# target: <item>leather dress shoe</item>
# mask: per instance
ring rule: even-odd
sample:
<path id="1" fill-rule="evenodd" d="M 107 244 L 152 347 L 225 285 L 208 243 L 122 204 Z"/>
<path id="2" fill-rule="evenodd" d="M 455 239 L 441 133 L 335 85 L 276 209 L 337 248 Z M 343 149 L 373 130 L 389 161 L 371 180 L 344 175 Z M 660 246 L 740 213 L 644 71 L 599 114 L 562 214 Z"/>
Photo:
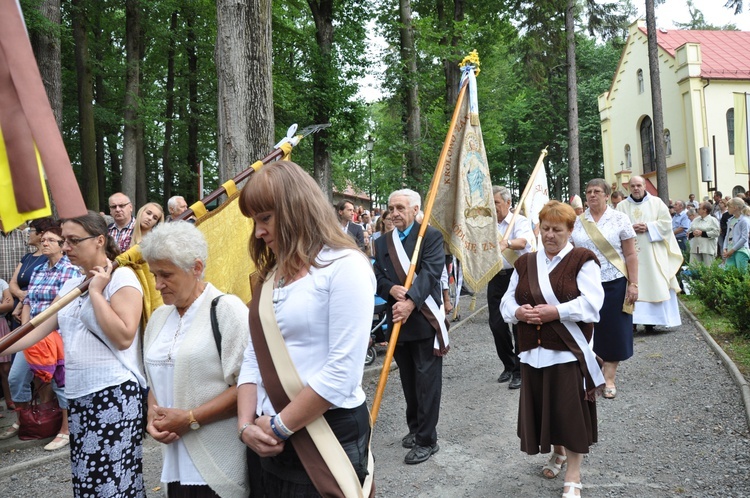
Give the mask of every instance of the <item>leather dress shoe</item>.
<path id="1" fill-rule="evenodd" d="M 414 448 L 415 444 L 415 435 L 414 433 L 410 433 L 408 434 L 402 438 L 401 443 L 402 441 L 402 447 L 409 449 Z"/>
<path id="2" fill-rule="evenodd" d="M 404 460 L 406 464 L 418 464 L 428 460 L 431 456 L 439 451 L 439 447 L 437 443 L 435 443 L 430 446 L 423 446 L 415 445 L 407 455 L 406 455 Z"/>
<path id="3" fill-rule="evenodd" d="M 513 373 L 511 380 L 510 380 L 508 388 L 511 389 L 519 389 L 521 386 L 521 377 L 520 372 L 516 373 Z"/>
<path id="4" fill-rule="evenodd" d="M 511 380 L 512 375 L 511 371 L 507 370 L 504 370 L 497 379 L 498 383 L 503 383 L 507 382 Z"/>

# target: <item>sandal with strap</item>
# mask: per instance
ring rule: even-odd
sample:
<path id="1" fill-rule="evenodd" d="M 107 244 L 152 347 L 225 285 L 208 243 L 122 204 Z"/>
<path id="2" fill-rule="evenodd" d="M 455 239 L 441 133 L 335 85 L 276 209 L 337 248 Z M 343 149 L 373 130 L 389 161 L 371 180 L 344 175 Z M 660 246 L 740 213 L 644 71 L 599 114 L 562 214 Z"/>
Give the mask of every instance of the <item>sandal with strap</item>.
<path id="1" fill-rule="evenodd" d="M 549 479 L 553 479 L 557 477 L 561 471 L 562 467 L 567 461 L 567 456 L 558 454 L 553 452 L 547 463 L 543 467 L 542 472 L 543 476 Z M 560 461 L 558 464 L 558 459 Z"/>
<path id="2" fill-rule="evenodd" d="M 582 484 L 574 482 L 564 482 L 564 488 L 567 487 L 569 488 L 568 492 L 564 492 L 562 495 L 562 498 L 578 498 L 581 496 L 580 492 L 582 489 Z M 575 494 L 575 489 L 579 489 L 579 494 Z"/>

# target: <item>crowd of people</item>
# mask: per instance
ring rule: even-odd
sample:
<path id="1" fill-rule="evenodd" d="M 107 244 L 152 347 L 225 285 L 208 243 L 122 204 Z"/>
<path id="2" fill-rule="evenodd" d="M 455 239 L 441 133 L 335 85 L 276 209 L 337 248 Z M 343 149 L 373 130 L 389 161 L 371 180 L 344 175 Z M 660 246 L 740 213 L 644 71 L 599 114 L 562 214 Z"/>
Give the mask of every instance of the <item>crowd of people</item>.
<path id="1" fill-rule="evenodd" d="M 67 220 L 38 219 L 25 230 L 2 232 L 0 240 L 0 336 L 38 315 L 89 278 L 88 288 L 0 355 L 0 375 L 7 409 L 23 410 L 44 388 L 51 389 L 64 413 L 62 426 L 45 448 L 53 452 L 69 444 L 73 487 L 75 496 L 145 496 L 142 441 L 146 434 L 162 444 L 162 481 L 169 496 L 213 497 L 370 496 L 374 492 L 370 418 L 361 381 L 373 317 L 359 311 L 373 308 L 377 296 L 387 303 L 388 332 L 400 323 L 394 351 L 404 398 L 406 434 L 401 438 L 406 465 L 423 464 L 439 451 L 438 433 L 444 356 L 450 352 L 446 260 L 442 234 L 424 222 L 420 194 L 406 188 L 390 193 L 387 210 L 368 212 L 347 199 L 333 207 L 309 174 L 292 162 L 278 161 L 251 176 L 238 198 L 241 212 L 255 223 L 247 248 L 257 272 L 251 277 L 253 298 L 248 305 L 204 280 L 209 251 L 202 233 L 184 215 L 188 204 L 179 196 L 169 200 L 166 213 L 158 203 L 147 203 L 136 210 L 125 193 L 109 197 L 109 216 L 93 212 Z M 617 366 L 632 356 L 635 328 L 679 325 L 677 274 L 687 254 L 694 263 L 711 264 L 718 258 L 745 271 L 749 259 L 750 210 L 743 199 L 715 196 L 714 202 L 674 201 L 668 205 L 648 193 L 643 177 L 631 177 L 626 195 L 597 178 L 586 184 L 585 199 L 575 196 L 569 204 L 551 200 L 539 214 L 539 223 L 514 213 L 510 189 L 492 186 L 502 267 L 487 285 L 489 327 L 501 368 L 497 381 L 520 393 L 517 429 L 522 452 L 551 454 L 541 467 L 541 475 L 552 480 L 564 471 L 563 497 L 580 496 L 582 458 L 598 440 L 596 400 L 617 398 Z M 138 244 L 163 300 L 142 329 L 144 287 L 132 269 L 112 266 L 116 255 Z M 410 264 L 414 251 L 420 251 L 413 285 L 405 287 Z M 17 437 L 21 426 L 15 422 L 0 438 Z"/>

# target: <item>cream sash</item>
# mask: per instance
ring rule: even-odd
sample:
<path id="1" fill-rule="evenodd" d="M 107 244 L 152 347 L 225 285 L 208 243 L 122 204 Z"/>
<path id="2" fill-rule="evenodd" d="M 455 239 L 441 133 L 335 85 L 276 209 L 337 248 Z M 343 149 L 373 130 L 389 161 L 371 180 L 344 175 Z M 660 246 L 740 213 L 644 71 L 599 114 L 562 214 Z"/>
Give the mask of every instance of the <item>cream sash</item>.
<path id="1" fill-rule="evenodd" d="M 371 449 L 368 453 L 368 474 L 363 485 L 360 486 L 359 480 L 349 459 L 324 417 L 321 416 L 306 426 L 307 430 L 320 453 L 342 491 L 347 498 L 365 498 L 370 496 L 373 483 L 374 460 Z M 290 356 L 274 314 L 273 301 L 274 271 L 263 284 L 259 305 L 259 316 L 270 353 L 281 384 L 289 399 L 293 400 L 305 387 Z"/>
<path id="2" fill-rule="evenodd" d="M 608 240 L 603 235 L 596 224 L 596 223 L 585 218 L 585 213 L 582 213 L 579 217 L 582 226 L 589 237 L 598 249 L 612 265 L 626 277 L 626 279 L 629 278 L 628 272 L 623 260 Z"/>
<path id="3" fill-rule="evenodd" d="M 594 384 L 591 388 L 604 384 L 605 380 L 592 348 L 586 340 L 581 330 L 576 323 L 568 320 L 559 320 L 568 330 L 583 354 L 589 373 L 593 380 Z M 561 305 L 553 290 L 549 278 L 549 271 L 547 271 L 546 257 L 544 249 L 536 252 L 537 269 L 539 286 L 547 303 L 554 306 Z M 590 388 L 585 385 L 585 378 L 584 380 L 584 391 Z"/>
<path id="4" fill-rule="evenodd" d="M 438 306 L 432 295 L 428 295 L 427 299 L 424 302 L 436 318 L 440 328 L 439 332 L 441 335 L 445 348 L 448 348 L 449 344 L 448 330 L 445 324 L 445 313 L 443 305 Z M 396 230 L 392 230 L 392 240 L 398 256 L 399 262 L 405 274 L 409 274 L 410 260 L 405 250 Z M 434 349 L 439 351 L 443 349 L 440 345 L 436 335 L 434 342 Z M 414 274 L 413 283 L 418 278 L 418 274 Z"/>

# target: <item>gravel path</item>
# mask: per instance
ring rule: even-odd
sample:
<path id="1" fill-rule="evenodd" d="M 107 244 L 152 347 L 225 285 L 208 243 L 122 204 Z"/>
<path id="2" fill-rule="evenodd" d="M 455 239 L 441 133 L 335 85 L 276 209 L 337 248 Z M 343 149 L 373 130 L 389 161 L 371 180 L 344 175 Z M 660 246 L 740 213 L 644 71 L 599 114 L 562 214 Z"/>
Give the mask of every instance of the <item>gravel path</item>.
<path id="1" fill-rule="evenodd" d="M 683 326 L 674 330 L 636 335 L 634 357 L 621 365 L 618 376 L 618 397 L 613 401 L 598 399 L 599 440 L 583 463 L 584 497 L 750 497 L 750 439 L 740 391 L 688 317 L 683 315 Z M 441 450 L 423 465 L 407 466 L 402 462 L 407 450 L 401 448 L 400 439 L 406 432 L 398 370 L 391 372 L 373 438 L 378 497 L 558 497 L 562 492 L 562 475 L 553 481 L 542 478 L 539 470 L 546 460 L 545 455 L 527 456 L 519 450 L 519 440 L 515 434 L 518 393 L 496 383 L 500 368 L 487 324 L 486 309 L 466 318 L 452 333 L 453 349 L 445 361 L 441 420 L 438 426 Z M 0 488 L 4 497 L 71 496 L 68 459 L 65 451 L 41 465 L 28 465 L 33 460 L 51 456 L 38 447 L 0 454 Z M 160 451 L 152 439 L 145 445 L 145 474 L 150 496 L 159 496 Z M 376 375 L 364 383 L 371 402 L 377 381 Z"/>

